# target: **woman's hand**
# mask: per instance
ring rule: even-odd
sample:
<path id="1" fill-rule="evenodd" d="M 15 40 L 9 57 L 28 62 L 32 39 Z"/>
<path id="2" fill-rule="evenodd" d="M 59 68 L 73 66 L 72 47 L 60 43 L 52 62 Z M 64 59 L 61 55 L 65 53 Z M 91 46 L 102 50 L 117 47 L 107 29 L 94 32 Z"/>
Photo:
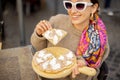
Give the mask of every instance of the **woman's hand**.
<path id="1" fill-rule="evenodd" d="M 77 60 L 77 65 L 80 67 L 86 66 L 86 64 L 85 60 Z"/>
<path id="2" fill-rule="evenodd" d="M 75 78 L 79 73 L 80 75 L 79 68 L 80 67 L 86 66 L 86 64 L 84 60 L 77 60 L 77 63 L 73 69 L 72 74 L 72 78 Z"/>
<path id="3" fill-rule="evenodd" d="M 36 26 L 35 31 L 37 34 L 37 35 L 41 35 L 46 31 L 50 29 L 52 29 L 52 28 L 51 24 L 47 21 L 45 20 L 43 20 L 39 22 Z"/>
<path id="4" fill-rule="evenodd" d="M 78 65 L 76 64 L 72 71 L 72 78 L 75 78 L 79 73 L 78 69 Z"/>

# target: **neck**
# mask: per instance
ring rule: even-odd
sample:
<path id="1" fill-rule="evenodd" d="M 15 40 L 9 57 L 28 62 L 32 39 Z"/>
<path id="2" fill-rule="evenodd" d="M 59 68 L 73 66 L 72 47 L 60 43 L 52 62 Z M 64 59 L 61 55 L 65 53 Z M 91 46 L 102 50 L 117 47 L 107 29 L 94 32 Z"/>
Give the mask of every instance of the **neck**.
<path id="1" fill-rule="evenodd" d="M 82 31 L 84 30 L 86 26 L 89 26 L 89 21 L 89 20 L 82 23 L 78 24 L 74 24 L 74 27 L 79 30 Z"/>

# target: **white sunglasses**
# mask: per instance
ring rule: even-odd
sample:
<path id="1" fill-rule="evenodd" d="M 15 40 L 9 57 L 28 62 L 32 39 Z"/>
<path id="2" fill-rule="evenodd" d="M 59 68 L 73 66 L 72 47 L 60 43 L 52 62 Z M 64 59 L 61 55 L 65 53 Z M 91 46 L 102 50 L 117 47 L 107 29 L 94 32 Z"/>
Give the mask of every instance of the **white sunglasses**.
<path id="1" fill-rule="evenodd" d="M 76 2 L 74 3 L 70 1 L 63 1 L 64 6 L 66 10 L 69 10 L 73 8 L 73 7 L 77 10 L 81 11 L 85 10 L 87 6 L 92 6 L 94 4 L 90 2 Z"/>

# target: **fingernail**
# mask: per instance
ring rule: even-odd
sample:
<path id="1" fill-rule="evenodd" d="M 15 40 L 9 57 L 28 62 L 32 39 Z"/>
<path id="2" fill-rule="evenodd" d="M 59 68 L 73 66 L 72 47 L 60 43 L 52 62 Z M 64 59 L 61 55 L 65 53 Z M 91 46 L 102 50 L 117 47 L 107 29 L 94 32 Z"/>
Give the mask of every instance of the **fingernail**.
<path id="1" fill-rule="evenodd" d="M 43 22 L 46 22 L 46 20 L 43 20 Z"/>

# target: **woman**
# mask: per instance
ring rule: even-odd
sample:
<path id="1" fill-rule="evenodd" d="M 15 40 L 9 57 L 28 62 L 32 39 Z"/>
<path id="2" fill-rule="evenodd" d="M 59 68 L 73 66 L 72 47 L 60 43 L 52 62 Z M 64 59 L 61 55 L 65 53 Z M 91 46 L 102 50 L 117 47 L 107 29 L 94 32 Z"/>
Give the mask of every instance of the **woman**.
<path id="1" fill-rule="evenodd" d="M 35 28 L 34 32 L 31 37 L 31 42 L 36 51 L 40 50 L 44 48 L 53 46 L 54 45 L 49 42 L 43 37 L 42 38 L 42 33 L 52 28 L 61 29 L 67 31 L 68 35 L 55 46 L 58 46 L 63 47 L 71 50 L 75 53 L 78 59 L 78 61 L 77 59 L 78 64 L 73 70 L 72 74 L 72 78 L 75 78 L 75 80 L 97 80 L 97 76 L 99 73 L 99 68 L 104 60 L 107 58 L 109 51 L 109 49 L 107 39 L 106 30 L 104 25 L 102 21 L 99 17 L 97 13 L 97 10 L 99 6 L 98 1 L 99 0 L 64 0 L 63 2 L 64 6 L 68 13 L 68 15 L 61 14 L 51 17 L 49 21 L 43 20 L 38 23 Z M 86 75 L 80 74 L 77 69 L 82 66 L 87 66 L 95 68 L 97 71 L 97 72 L 96 76 L 92 77 L 90 77 Z M 66 78 L 60 80 L 67 80 L 68 77 Z M 68 80 L 71 80 L 70 77 Z M 83 57 L 80 57 L 81 56 Z"/>

